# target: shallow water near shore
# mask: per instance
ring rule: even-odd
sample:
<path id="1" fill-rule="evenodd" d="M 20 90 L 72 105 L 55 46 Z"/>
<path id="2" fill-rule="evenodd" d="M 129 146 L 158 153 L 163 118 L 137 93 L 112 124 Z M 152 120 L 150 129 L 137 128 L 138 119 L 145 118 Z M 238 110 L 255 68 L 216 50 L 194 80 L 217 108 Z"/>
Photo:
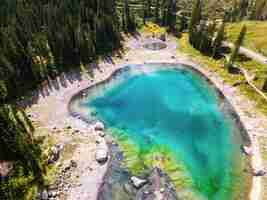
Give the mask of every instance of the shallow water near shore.
<path id="1" fill-rule="evenodd" d="M 176 188 L 178 198 L 183 199 L 220 200 L 247 199 L 249 175 L 244 172 L 248 161 L 241 154 L 240 147 L 244 142 L 244 131 L 239 128 L 231 112 L 230 105 L 222 99 L 214 88 L 200 75 L 182 66 L 167 66 L 144 65 L 130 66 L 119 72 L 109 80 L 92 88 L 87 91 L 87 96 L 78 100 L 78 106 L 83 112 L 82 116 L 89 121 L 100 120 L 104 122 L 110 134 L 116 139 L 124 153 L 125 163 L 132 173 L 139 173 L 147 168 L 160 167 L 170 176 Z"/>

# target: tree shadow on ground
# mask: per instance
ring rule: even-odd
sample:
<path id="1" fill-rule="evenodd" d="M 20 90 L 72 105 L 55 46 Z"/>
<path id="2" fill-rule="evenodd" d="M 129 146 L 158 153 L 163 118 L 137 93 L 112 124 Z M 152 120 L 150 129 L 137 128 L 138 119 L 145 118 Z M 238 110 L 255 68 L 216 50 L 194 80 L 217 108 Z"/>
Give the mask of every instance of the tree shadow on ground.
<path id="1" fill-rule="evenodd" d="M 36 88 L 31 91 L 29 95 L 25 98 L 21 99 L 16 102 L 17 106 L 23 109 L 24 109 L 38 103 L 40 99 L 41 98 L 45 98 L 49 96 L 54 92 L 56 91 L 60 91 L 62 89 L 67 88 L 76 82 L 78 82 L 82 81 L 82 75 L 87 74 L 93 79 L 94 77 L 94 70 L 99 70 L 97 71 L 103 72 L 102 67 L 104 66 L 103 65 L 107 67 L 116 64 L 114 58 L 116 57 L 121 59 L 125 53 L 122 47 L 120 49 L 111 53 L 101 56 L 95 61 L 91 63 L 84 66 L 83 69 L 79 67 L 62 72 L 59 75 L 51 77 L 51 76 L 46 77 L 46 79 L 39 84 L 38 84 Z"/>

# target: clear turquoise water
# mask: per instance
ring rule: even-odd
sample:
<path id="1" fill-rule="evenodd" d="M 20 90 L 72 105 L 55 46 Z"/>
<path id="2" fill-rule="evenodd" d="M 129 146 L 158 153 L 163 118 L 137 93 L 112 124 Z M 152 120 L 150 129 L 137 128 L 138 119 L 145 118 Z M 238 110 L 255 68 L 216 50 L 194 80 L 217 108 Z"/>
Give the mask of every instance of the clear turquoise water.
<path id="1" fill-rule="evenodd" d="M 198 75 L 189 70 L 181 69 L 157 68 L 155 69 L 151 66 L 137 68 L 137 65 L 135 69 L 125 71 L 110 81 L 91 90 L 90 95 L 85 99 L 81 101 L 80 106 L 87 108 L 92 115 L 88 114 L 86 118 L 96 118 L 102 120 L 109 129 L 122 130 L 128 137 L 142 152 L 147 152 L 151 147 L 165 148 L 169 149 L 174 155 L 177 162 L 182 163 L 192 181 L 192 185 L 178 188 L 178 191 L 196 194 L 184 199 L 200 199 L 219 200 L 244 199 L 243 176 L 242 171 L 243 161 L 240 152 L 241 138 L 238 134 L 238 131 L 233 122 L 227 115 L 221 111 L 222 104 L 220 104 L 215 90 L 204 80 Z"/>

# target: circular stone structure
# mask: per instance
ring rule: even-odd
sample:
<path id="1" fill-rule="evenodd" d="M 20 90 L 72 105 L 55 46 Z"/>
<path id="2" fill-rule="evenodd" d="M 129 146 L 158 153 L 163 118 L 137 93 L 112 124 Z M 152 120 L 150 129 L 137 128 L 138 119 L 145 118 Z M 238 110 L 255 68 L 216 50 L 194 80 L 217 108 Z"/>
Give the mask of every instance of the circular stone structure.
<path id="1" fill-rule="evenodd" d="M 144 48 L 147 49 L 151 50 L 156 51 L 167 48 L 167 44 L 163 42 L 159 41 L 153 41 L 155 42 L 150 42 L 143 45 Z"/>

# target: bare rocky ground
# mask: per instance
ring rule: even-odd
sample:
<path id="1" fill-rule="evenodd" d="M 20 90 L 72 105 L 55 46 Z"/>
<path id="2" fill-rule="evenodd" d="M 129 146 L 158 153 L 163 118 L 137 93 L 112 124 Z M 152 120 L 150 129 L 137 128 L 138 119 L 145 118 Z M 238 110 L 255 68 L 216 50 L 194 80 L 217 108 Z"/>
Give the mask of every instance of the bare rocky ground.
<path id="1" fill-rule="evenodd" d="M 252 166 L 256 169 L 260 169 L 264 168 L 258 143 L 258 137 L 266 137 L 267 129 L 267 117 L 257 112 L 253 103 L 239 93 L 234 86 L 226 85 L 216 74 L 206 67 L 177 52 L 175 46 L 176 40 L 171 38 L 167 38 L 167 42 L 172 47 L 158 51 L 151 51 L 143 49 L 141 43 L 147 39 L 141 38 L 135 39 L 131 38 L 125 43 L 126 53 L 123 58 L 115 57 L 107 59 L 98 65 L 94 70 L 81 73 L 75 72 L 67 73 L 43 86 L 37 91 L 33 92 L 32 98 L 22 101 L 21 104 L 27 107 L 27 111 L 31 117 L 37 129 L 37 133 L 50 143 L 64 146 L 59 159 L 54 165 L 56 173 L 55 183 L 51 184 L 47 193 L 45 192 L 44 196 L 50 199 L 87 200 L 92 200 L 97 199 L 98 190 L 102 183 L 103 178 L 107 170 L 109 161 L 104 164 L 99 164 L 95 159 L 97 148 L 98 134 L 94 129 L 83 122 L 70 116 L 68 112 L 68 102 L 75 93 L 107 78 L 117 69 L 129 63 L 139 64 L 152 62 L 181 63 L 192 65 L 212 80 L 215 84 L 224 94 L 232 104 L 236 110 L 245 126 L 252 141 L 252 147 L 253 151 L 252 160 Z M 255 177 L 253 180 L 253 185 L 251 193 L 251 199 L 261 199 L 262 188 L 261 187 L 262 177 Z M 93 77 L 88 75 L 93 73 Z"/>

